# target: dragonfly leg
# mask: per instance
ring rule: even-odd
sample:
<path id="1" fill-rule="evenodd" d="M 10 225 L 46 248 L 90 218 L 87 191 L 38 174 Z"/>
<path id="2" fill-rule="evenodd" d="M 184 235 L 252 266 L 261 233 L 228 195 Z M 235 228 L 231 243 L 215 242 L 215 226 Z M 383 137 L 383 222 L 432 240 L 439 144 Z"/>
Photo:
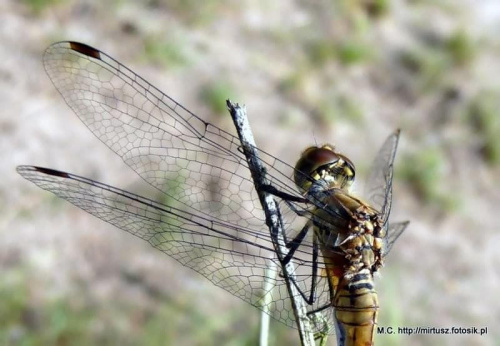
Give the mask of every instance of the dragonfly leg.
<path id="1" fill-rule="evenodd" d="M 316 314 L 310 317 L 310 318 L 313 322 L 316 327 L 317 327 L 317 331 L 314 334 L 314 338 L 317 344 L 319 339 L 319 346 L 326 346 L 328 337 L 329 336 L 330 328 L 328 325 L 328 322 L 323 315 L 316 315 Z"/>
<path id="2" fill-rule="evenodd" d="M 318 313 L 324 310 L 332 307 L 332 305 L 331 304 L 327 304 L 323 306 L 307 312 L 308 317 L 310 315 L 312 315 Z"/>
<path id="3" fill-rule="evenodd" d="M 331 304 L 327 304 L 323 306 L 307 312 L 307 316 L 312 315 L 320 312 L 333 306 Z M 331 299 L 330 297 L 330 301 L 333 301 L 334 293 L 334 286 L 333 288 L 332 283 L 329 279 L 328 282 L 328 283 Z"/>
<path id="4" fill-rule="evenodd" d="M 287 254 L 283 260 L 283 264 L 287 265 L 291 258 L 302 242 L 309 230 L 311 226 L 310 222 L 307 222 L 302 229 L 292 241 L 288 242 L 286 238 L 285 239 L 285 243 L 286 247 L 291 250 L 287 253 Z"/>
<path id="5" fill-rule="evenodd" d="M 301 203 L 311 203 L 306 198 L 294 196 L 285 192 L 280 191 L 275 187 L 271 185 L 267 184 L 261 185 L 261 190 L 268 193 L 278 197 L 286 201 Z"/>
<path id="6" fill-rule="evenodd" d="M 316 299 L 315 295 L 317 282 L 318 264 L 318 255 L 319 253 L 318 244 L 315 234 L 313 237 L 312 265 L 311 281 L 310 292 L 308 296 L 299 285 L 294 277 L 288 278 L 297 289 L 302 297 L 307 303 L 307 304 L 312 305 Z M 291 260 L 293 255 L 298 248 L 301 244 L 311 226 L 308 221 L 297 236 L 290 242 L 285 242 L 286 247 L 291 249 L 281 261 L 281 264 L 284 266 L 288 264 Z"/>
<path id="7" fill-rule="evenodd" d="M 310 215 L 311 213 L 310 211 L 306 210 L 300 210 L 295 207 L 290 201 L 286 200 L 284 200 L 284 201 L 290 209 L 294 212 L 299 216 L 305 217 Z"/>

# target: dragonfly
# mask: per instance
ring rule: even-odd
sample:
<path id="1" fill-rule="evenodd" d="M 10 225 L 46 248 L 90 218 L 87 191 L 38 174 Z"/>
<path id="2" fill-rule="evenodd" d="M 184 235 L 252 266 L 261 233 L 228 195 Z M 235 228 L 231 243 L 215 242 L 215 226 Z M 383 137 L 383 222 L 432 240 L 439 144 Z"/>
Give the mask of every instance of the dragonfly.
<path id="1" fill-rule="evenodd" d="M 399 130 L 388 137 L 375 158 L 367 180 L 365 195 L 366 201 L 354 196 L 350 191 L 356 175 L 354 164 L 331 145 L 312 147 L 303 152 L 295 167 L 260 149 L 259 158 L 265 170 L 267 183 L 262 189 L 271 194 L 278 205 L 286 252 L 283 256 L 276 252 L 276 241 L 269 231 L 263 209 L 238 137 L 202 119 L 106 53 L 81 42 L 57 42 L 46 49 L 43 60 L 47 74 L 67 104 L 94 135 L 113 151 L 146 182 L 162 193 L 162 200 L 154 200 L 75 174 L 37 166 L 20 166 L 16 169 L 24 178 L 93 215 L 148 242 L 155 248 L 204 276 L 214 284 L 269 314 L 275 319 L 291 327 L 296 327 L 296 318 L 289 299 L 300 299 L 305 303 L 312 333 L 334 334 L 337 320 L 346 336 L 346 344 L 358 345 L 372 344 L 379 306 L 372 278 L 409 222 L 389 223 L 392 195 L 393 165 L 399 137 Z M 293 284 L 297 296 L 291 297 L 287 285 L 288 278 L 282 267 L 291 263 L 294 267 Z"/>

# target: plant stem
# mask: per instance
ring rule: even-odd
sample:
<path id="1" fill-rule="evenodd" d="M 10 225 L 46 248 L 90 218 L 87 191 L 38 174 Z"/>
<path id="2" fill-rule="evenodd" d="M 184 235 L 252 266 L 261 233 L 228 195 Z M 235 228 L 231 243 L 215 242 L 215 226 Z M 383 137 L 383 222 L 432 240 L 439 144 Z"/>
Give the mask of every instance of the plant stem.
<path id="1" fill-rule="evenodd" d="M 278 259 L 283 259 L 287 251 L 283 235 L 284 231 L 282 228 L 278 206 L 273 197 L 273 196 L 263 191 L 261 187 L 267 183 L 265 175 L 265 170 L 259 158 L 252 132 L 246 114 L 246 108 L 227 100 L 228 109 L 231 115 L 237 131 L 254 183 L 257 192 L 266 217 L 266 224 L 268 225 L 273 243 Z M 290 262 L 282 267 L 282 271 L 289 295 L 301 341 L 302 346 L 315 346 L 314 335 L 311 331 L 310 321 L 307 315 L 307 308 L 305 303 L 297 289 L 290 280 L 294 278 L 295 267 L 291 260 Z"/>

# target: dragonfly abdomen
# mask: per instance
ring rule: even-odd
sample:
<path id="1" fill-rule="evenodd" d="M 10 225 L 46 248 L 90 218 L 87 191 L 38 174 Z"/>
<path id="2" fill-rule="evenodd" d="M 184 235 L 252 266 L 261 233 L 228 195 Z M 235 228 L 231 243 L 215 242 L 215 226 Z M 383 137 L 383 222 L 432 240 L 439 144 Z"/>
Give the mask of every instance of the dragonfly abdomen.
<path id="1" fill-rule="evenodd" d="M 335 293 L 334 302 L 336 313 L 336 317 L 345 330 L 346 340 L 346 346 L 361 346 L 372 345 L 374 332 L 377 319 L 379 305 L 378 296 L 374 288 L 373 277 L 372 273 L 368 268 L 364 268 L 354 275 L 344 275 L 339 282 L 338 287 Z"/>

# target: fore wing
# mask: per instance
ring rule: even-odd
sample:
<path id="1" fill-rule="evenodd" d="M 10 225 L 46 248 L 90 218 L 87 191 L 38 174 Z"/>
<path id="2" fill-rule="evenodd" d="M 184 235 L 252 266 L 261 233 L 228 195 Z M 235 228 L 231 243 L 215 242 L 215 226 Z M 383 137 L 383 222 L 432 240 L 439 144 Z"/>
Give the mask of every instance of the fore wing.
<path id="1" fill-rule="evenodd" d="M 201 214 L 222 222 L 231 222 L 234 226 L 241 227 L 268 234 L 264 216 L 245 157 L 240 149 L 239 138 L 201 119 L 197 116 L 110 56 L 92 47 L 76 42 L 59 42 L 48 47 L 44 55 L 44 65 L 48 75 L 66 102 L 85 125 L 104 143 L 117 154 L 148 183 L 166 195 L 168 203 L 194 214 Z M 266 177 L 273 186 L 290 195 L 300 197 L 291 178 L 294 168 L 259 149 L 259 156 L 266 170 Z M 288 237 L 292 237 L 297 223 L 293 224 L 297 216 L 285 203 L 280 203 Z M 295 204 L 296 209 L 308 215 L 311 208 L 300 204 Z M 311 248 L 312 242 L 307 238 L 303 243 L 303 248 Z"/>
<path id="2" fill-rule="evenodd" d="M 58 42 L 46 49 L 43 61 L 48 75 L 68 105 L 88 128 L 104 143 L 116 153 L 147 182 L 173 200 L 194 212 L 210 215 L 222 221 L 230 221 L 240 226 L 260 230 L 264 222 L 264 215 L 251 179 L 246 160 L 239 147 L 239 139 L 220 128 L 204 121 L 116 60 L 95 48 L 77 42 Z M 291 179 L 293 168 L 272 156 L 260 151 L 260 155 L 268 173 L 267 177 L 273 185 L 290 194 L 297 194 Z"/>
<path id="3" fill-rule="evenodd" d="M 87 127 L 147 182 L 167 196 L 162 205 L 115 188 L 71 174 L 35 167 L 20 167 L 19 172 L 26 178 L 96 216 L 147 241 L 183 264 L 199 272 L 217 285 L 257 307 L 262 296 L 258 289 L 266 277 L 264 271 L 276 258 L 264 216 L 248 167 L 237 138 L 221 129 L 204 121 L 110 56 L 92 47 L 77 42 L 60 42 L 49 47 L 44 56 L 44 65 L 49 76 L 67 103 Z M 291 179 L 294 168 L 259 149 L 260 158 L 265 167 L 268 181 L 280 191 L 300 198 Z M 297 284 L 303 292 L 308 292 L 312 273 L 312 236 L 310 231 L 292 257 L 296 270 Z M 311 206 L 280 200 L 281 212 L 287 238 L 292 240 L 302 226 L 297 215 L 311 216 Z M 286 290 L 279 272 L 274 286 L 278 296 L 272 296 L 275 306 L 270 315 L 293 327 L 294 313 L 288 308 Z M 312 311 L 330 304 L 330 294 L 326 277 L 320 277 L 315 289 L 316 301 L 307 309 Z M 343 215 L 332 209 L 328 221 L 344 224 Z M 320 257 L 317 264 L 320 274 L 325 265 Z M 325 315 L 332 315 L 325 310 Z"/>
<path id="4" fill-rule="evenodd" d="M 393 165 L 397 148 L 400 132 L 399 128 L 386 139 L 374 160 L 370 169 L 366 183 L 364 196 L 370 204 L 373 207 L 381 213 L 384 225 L 387 223 L 390 212 L 392 200 L 392 189 Z"/>

